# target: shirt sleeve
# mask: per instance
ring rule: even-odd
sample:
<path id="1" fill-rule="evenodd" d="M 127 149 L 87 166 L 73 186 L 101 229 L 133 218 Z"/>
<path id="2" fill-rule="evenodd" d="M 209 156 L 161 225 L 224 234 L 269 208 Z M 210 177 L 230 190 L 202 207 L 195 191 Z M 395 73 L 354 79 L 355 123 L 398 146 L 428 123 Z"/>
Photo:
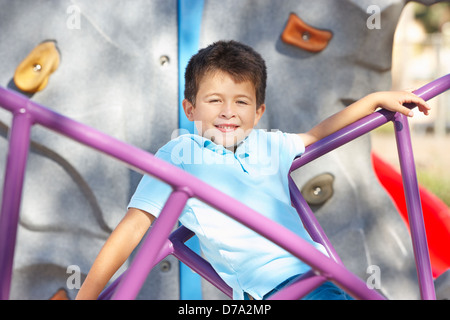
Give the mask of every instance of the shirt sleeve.
<path id="1" fill-rule="evenodd" d="M 136 208 L 147 212 L 156 217 L 158 217 L 167 200 L 173 189 L 170 185 L 150 175 L 144 175 L 137 187 L 128 205 L 128 208 Z M 173 164 L 171 153 L 164 150 L 165 149 L 160 149 L 154 156 Z"/>
<path id="2" fill-rule="evenodd" d="M 292 161 L 297 157 L 301 155 L 305 152 L 305 146 L 303 141 L 299 135 L 290 133 L 283 133 L 284 139 L 284 146 L 283 144 L 284 151 L 288 153 L 290 158 Z"/>

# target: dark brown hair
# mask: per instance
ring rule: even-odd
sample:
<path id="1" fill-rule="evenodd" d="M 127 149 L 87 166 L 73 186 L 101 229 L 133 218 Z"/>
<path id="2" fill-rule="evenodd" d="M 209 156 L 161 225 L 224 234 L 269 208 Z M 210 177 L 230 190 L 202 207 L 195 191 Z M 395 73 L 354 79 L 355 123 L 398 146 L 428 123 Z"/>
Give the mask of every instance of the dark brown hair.
<path id="1" fill-rule="evenodd" d="M 265 63 L 261 55 L 250 47 L 236 41 L 218 41 L 201 50 L 191 58 L 186 69 L 185 76 L 185 86 L 184 97 L 194 105 L 200 82 L 205 75 L 211 72 L 221 71 L 229 74 L 234 81 L 238 83 L 245 81 L 249 81 L 253 83 L 256 93 L 257 107 L 264 103 L 267 77 L 267 71 Z"/>

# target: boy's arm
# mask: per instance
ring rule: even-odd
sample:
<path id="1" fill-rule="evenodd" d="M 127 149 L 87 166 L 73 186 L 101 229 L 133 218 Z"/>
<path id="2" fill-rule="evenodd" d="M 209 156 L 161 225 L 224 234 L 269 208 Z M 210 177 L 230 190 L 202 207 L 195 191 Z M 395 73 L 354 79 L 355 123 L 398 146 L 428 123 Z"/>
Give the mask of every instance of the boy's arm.
<path id="1" fill-rule="evenodd" d="M 321 122 L 306 133 L 300 133 L 299 135 L 302 139 L 306 147 L 307 146 L 325 137 L 374 112 L 379 108 L 383 108 L 391 111 L 398 112 L 411 117 L 414 113 L 408 108 L 402 105 L 406 103 L 413 103 L 417 105 L 420 111 L 427 115 L 430 108 L 423 99 L 410 92 L 404 91 L 393 92 L 378 92 L 370 94 L 352 104 L 344 109 Z"/>
<path id="2" fill-rule="evenodd" d="M 100 294 L 108 282 L 114 274 L 126 260 L 139 243 L 154 220 L 154 216 L 144 211 L 133 208 L 130 208 L 124 217 L 111 234 L 105 243 L 94 262 L 86 278 L 77 295 L 76 299 L 97 299 Z"/>

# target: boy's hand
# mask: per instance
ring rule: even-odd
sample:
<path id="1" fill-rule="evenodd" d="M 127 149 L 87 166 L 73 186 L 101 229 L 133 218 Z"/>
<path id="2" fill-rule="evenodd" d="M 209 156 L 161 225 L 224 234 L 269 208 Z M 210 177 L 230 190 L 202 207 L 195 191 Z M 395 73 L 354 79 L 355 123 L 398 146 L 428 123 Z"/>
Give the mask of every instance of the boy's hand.
<path id="1" fill-rule="evenodd" d="M 299 135 L 302 139 L 306 147 L 307 146 L 323 138 L 376 111 L 376 109 L 381 108 L 391 111 L 400 113 L 410 117 L 414 115 L 413 111 L 403 104 L 413 104 L 418 106 L 418 110 L 428 116 L 430 108 L 424 100 L 411 92 L 405 91 L 388 91 L 386 92 L 377 92 L 370 94 L 359 100 L 337 113 L 321 122 L 306 133 L 300 133 Z"/>
<path id="2" fill-rule="evenodd" d="M 373 99 L 373 106 L 376 108 L 383 108 L 394 112 L 398 112 L 410 117 L 412 117 L 414 114 L 412 110 L 404 105 L 409 103 L 417 105 L 419 111 L 427 115 L 429 114 L 430 107 L 424 100 L 411 92 L 405 91 L 389 91 L 387 92 L 379 92 L 373 93 L 368 96 L 369 99 Z"/>

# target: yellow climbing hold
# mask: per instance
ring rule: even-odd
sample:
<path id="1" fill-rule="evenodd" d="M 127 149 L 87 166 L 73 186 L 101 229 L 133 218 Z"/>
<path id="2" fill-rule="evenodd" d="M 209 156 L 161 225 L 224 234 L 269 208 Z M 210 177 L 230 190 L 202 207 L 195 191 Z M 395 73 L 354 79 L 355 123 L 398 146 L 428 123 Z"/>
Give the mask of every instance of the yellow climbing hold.
<path id="1" fill-rule="evenodd" d="M 58 68 L 60 61 L 60 56 L 54 41 L 47 41 L 36 46 L 24 60 L 20 63 L 15 72 L 14 78 L 14 82 L 17 87 L 24 92 L 33 93 L 43 90 L 47 85 L 50 75 Z"/>

